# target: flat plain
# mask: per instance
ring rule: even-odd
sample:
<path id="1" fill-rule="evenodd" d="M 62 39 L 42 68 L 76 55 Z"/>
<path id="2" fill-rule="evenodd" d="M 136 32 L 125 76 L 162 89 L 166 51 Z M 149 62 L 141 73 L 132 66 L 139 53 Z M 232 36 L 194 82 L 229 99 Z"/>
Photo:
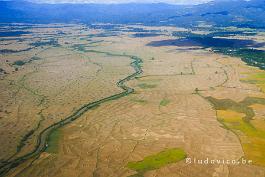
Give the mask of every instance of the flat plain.
<path id="1" fill-rule="evenodd" d="M 138 176 L 153 177 L 157 176 L 180 177 L 251 177 L 265 177 L 265 133 L 264 110 L 265 106 L 264 79 L 265 72 L 257 67 L 248 65 L 237 56 L 218 52 L 197 39 L 192 41 L 182 41 L 183 36 L 177 37 L 171 34 L 187 33 L 187 29 L 171 27 L 150 27 L 137 25 L 131 26 L 127 25 L 119 26 L 116 32 L 95 28 L 89 28 L 83 25 L 48 24 L 50 25 L 36 25 L 27 29 L 27 34 L 0 39 L 1 48 L 0 63 L 1 72 L 0 97 L 0 141 L 2 145 L 0 151 L 1 167 L 8 165 L 6 176 L 19 177 L 34 177 L 111 176 L 115 177 Z M 252 160 L 252 164 L 210 164 L 186 163 L 185 158 L 202 159 L 238 160 L 243 159 Z M 78 114 L 77 118 L 53 129 L 44 139 L 40 140 L 40 134 L 53 125 Z M 99 100 L 103 102 L 80 113 L 79 109 Z M 265 38 L 264 33 L 252 37 L 257 43 Z M 29 157 L 26 155 L 35 151 L 42 141 L 42 150 Z M 209 31 L 198 30 L 191 33 L 199 35 L 209 33 Z M 232 39 L 241 40 L 246 36 L 236 35 Z M 140 28 L 147 32 L 141 33 L 130 30 Z M 123 96 L 116 96 L 128 89 Z M 154 35 L 149 31 L 160 31 Z M 123 86 L 118 82 L 126 80 Z M 111 99 L 103 100 L 114 95 Z"/>

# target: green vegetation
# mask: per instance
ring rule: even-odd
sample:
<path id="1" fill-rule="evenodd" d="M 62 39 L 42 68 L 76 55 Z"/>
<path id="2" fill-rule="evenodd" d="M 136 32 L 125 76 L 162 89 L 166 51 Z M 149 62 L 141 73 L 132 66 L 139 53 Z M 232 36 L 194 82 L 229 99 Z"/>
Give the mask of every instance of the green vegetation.
<path id="1" fill-rule="evenodd" d="M 105 41 L 103 40 L 100 40 L 96 41 L 92 41 L 88 43 L 90 44 L 95 44 L 100 43 Z"/>
<path id="2" fill-rule="evenodd" d="M 248 35 L 255 35 L 255 32 L 239 31 L 218 31 L 207 34 L 196 34 L 189 31 L 181 31 L 179 32 L 173 32 L 172 35 L 180 37 L 182 39 L 170 40 L 165 40 L 152 42 L 147 45 L 152 46 L 163 46 L 167 45 L 182 46 L 200 46 L 204 48 L 212 48 L 214 52 L 220 53 L 231 56 L 240 58 L 249 65 L 258 67 L 261 69 L 265 70 L 265 51 L 263 50 L 253 49 L 256 48 L 263 47 L 265 43 L 258 43 L 252 40 L 233 39 L 225 38 L 230 36 L 241 35 L 247 36 Z"/>
<path id="3" fill-rule="evenodd" d="M 22 66 L 33 61 L 39 60 L 42 59 L 36 56 L 31 57 L 29 60 L 26 61 L 18 60 L 13 63 L 13 65 L 20 66 Z"/>
<path id="4" fill-rule="evenodd" d="M 145 157 L 142 161 L 134 162 L 129 162 L 127 165 L 127 167 L 138 172 L 138 176 L 140 176 L 147 171 L 161 168 L 162 167 L 172 163 L 175 163 L 182 160 L 186 158 L 186 154 L 184 151 L 184 150 L 178 148 L 175 148 L 171 149 L 167 149 L 163 151 L 156 154 Z"/>
<path id="5" fill-rule="evenodd" d="M 229 29 L 225 28 L 225 29 L 218 30 L 210 33 L 206 35 L 208 36 L 217 37 L 217 36 L 220 37 L 227 37 L 240 35 L 241 36 L 253 36 L 257 34 L 257 33 L 251 30 L 241 29 L 237 29 L 239 28 L 232 30 L 234 29 Z"/>
<path id="6" fill-rule="evenodd" d="M 34 56 L 29 60 L 33 61 L 36 60 L 40 60 L 42 58 Z"/>
<path id="7" fill-rule="evenodd" d="M 197 87 L 196 89 L 195 87 L 194 92 L 191 93 L 193 94 L 200 94 L 199 91 L 200 91 Z"/>
<path id="8" fill-rule="evenodd" d="M 263 72 L 259 73 L 252 74 L 254 75 L 252 76 L 258 79 L 265 79 L 265 73 Z"/>
<path id="9" fill-rule="evenodd" d="M 22 66 L 25 64 L 26 64 L 26 62 L 21 60 L 18 60 L 14 62 L 13 65 Z"/>
<path id="10" fill-rule="evenodd" d="M 59 128 L 54 130 L 53 130 L 51 134 L 49 135 L 48 140 L 47 142 L 48 146 L 45 151 L 51 153 L 58 153 L 59 143 L 59 139 L 61 138 L 62 134 L 61 128 L 60 130 Z"/>
<path id="11" fill-rule="evenodd" d="M 85 45 L 83 44 L 76 44 L 72 46 L 74 49 L 82 52 L 86 52 L 88 50 L 85 49 Z"/>
<path id="12" fill-rule="evenodd" d="M 252 126 L 244 121 L 243 120 L 241 114 L 243 113 L 239 113 L 229 110 L 225 110 L 227 111 L 218 111 L 217 116 L 218 114 L 218 120 L 223 123 L 224 123 L 226 127 L 232 130 L 238 130 L 244 133 L 245 135 L 250 136 L 257 136 L 265 138 L 265 132 L 260 130 L 258 130 L 253 126 Z"/>
<path id="13" fill-rule="evenodd" d="M 160 106 L 167 106 L 170 102 L 170 100 L 164 98 L 160 103 Z"/>
<path id="14" fill-rule="evenodd" d="M 88 36 L 89 38 L 98 37 L 106 37 L 117 36 L 118 34 L 119 33 L 111 32 L 103 32 L 105 33 L 93 34 L 89 34 Z"/>
<path id="15" fill-rule="evenodd" d="M 149 89 L 154 88 L 158 85 L 153 84 L 141 83 L 142 84 L 138 84 L 138 88 L 139 87 L 142 89 Z"/>
<path id="16" fill-rule="evenodd" d="M 244 120 L 247 122 L 255 116 L 253 109 L 242 103 L 238 103 L 232 100 L 228 99 L 216 99 L 212 97 L 207 97 L 206 99 L 211 102 L 216 110 L 232 110 L 240 113 L 244 113 L 245 115 Z"/>
<path id="17" fill-rule="evenodd" d="M 34 130 L 32 130 L 30 131 L 23 136 L 18 146 L 17 147 L 17 152 L 18 152 L 25 146 L 26 142 L 30 136 L 34 134 Z"/>
<path id="18" fill-rule="evenodd" d="M 242 36 L 253 36 L 257 34 L 256 32 L 250 31 L 240 31 L 238 28 L 236 31 L 232 30 L 224 31 L 226 30 L 222 29 L 220 30 L 214 31 L 210 33 L 206 34 L 199 34 L 193 33 L 190 31 L 176 31 L 172 33 L 173 36 L 182 37 L 227 37 L 239 35 Z"/>
<path id="19" fill-rule="evenodd" d="M 88 52 L 102 53 L 107 55 L 128 57 L 132 59 L 130 66 L 134 68 L 135 72 L 129 75 L 123 79 L 116 82 L 117 86 L 124 90 L 123 92 L 112 95 L 108 97 L 103 98 L 99 100 L 85 104 L 71 114 L 67 117 L 56 123 L 51 125 L 42 131 L 40 133 L 38 137 L 38 143 L 35 147 L 35 149 L 21 157 L 19 157 L 9 161 L 1 167 L 0 171 L 0 175 L 6 174 L 13 168 L 19 165 L 28 159 L 36 157 L 45 150 L 46 152 L 56 153 L 58 149 L 59 138 L 62 134 L 59 129 L 61 127 L 72 122 L 89 110 L 101 105 L 103 103 L 123 97 L 133 93 L 134 89 L 129 87 L 125 85 L 126 82 L 136 77 L 142 73 L 141 65 L 142 61 L 141 58 L 135 56 L 122 54 L 114 54 L 109 52 L 105 52 L 101 51 L 92 50 Z M 48 148 L 46 146 L 48 140 Z M 24 76 L 22 79 L 26 78 Z M 32 92 L 35 94 L 37 93 Z"/>
<path id="20" fill-rule="evenodd" d="M 218 121 L 227 129 L 232 131 L 240 138 L 241 142 L 246 158 L 253 160 L 253 163 L 256 164 L 265 166 L 265 130 L 265 124 L 264 120 L 260 119 L 252 119 L 255 115 L 253 108 L 253 106 L 258 105 L 265 105 L 265 98 L 249 97 L 245 98 L 242 102 L 236 102 L 232 100 L 228 99 L 216 99 L 212 97 L 205 98 L 212 103 L 217 112 Z"/>
<path id="21" fill-rule="evenodd" d="M 4 69 L 0 68 L 0 74 L 3 74 L 1 73 L 6 74 L 7 73 Z"/>
<path id="22" fill-rule="evenodd" d="M 252 66 L 254 66 L 259 67 L 259 68 L 264 70 L 265 68 L 265 51 L 261 50 L 254 49 L 240 48 L 231 48 L 225 47 L 227 48 L 214 48 L 214 51 L 220 53 L 234 57 L 238 57 L 242 59 L 243 61 Z"/>
<path id="23" fill-rule="evenodd" d="M 244 101 L 238 102 L 238 103 L 232 100 L 228 99 L 218 99 L 211 97 L 206 97 L 207 100 L 211 102 L 216 110 L 232 110 L 239 113 L 243 113 L 245 114 L 245 118 L 244 116 L 243 119 L 245 122 L 249 122 L 255 115 L 254 111 L 253 110 L 250 106 L 254 104 L 260 104 L 265 105 L 265 100 L 264 98 L 248 97 L 243 100 Z"/>
<path id="24" fill-rule="evenodd" d="M 0 35 L 1 39 L 3 37 L 10 37 L 21 36 L 27 34 L 31 34 L 31 32 L 27 31 L 0 31 Z"/>
<path id="25" fill-rule="evenodd" d="M 132 35 L 133 37 L 137 38 L 150 37 L 154 37 L 162 35 L 163 34 L 157 33 L 136 33 Z"/>
<path id="26" fill-rule="evenodd" d="M 252 160 L 254 164 L 265 166 L 265 130 L 264 132 L 265 122 L 262 120 L 254 120 L 253 126 L 243 120 L 243 118 L 244 114 L 235 112 L 230 110 L 220 110 L 218 111 L 217 112 L 218 120 L 228 129 L 232 131 L 236 134 L 237 134 L 241 141 L 241 142 L 246 158 Z"/>
<path id="27" fill-rule="evenodd" d="M 41 41 L 37 41 L 30 44 L 30 45 L 35 47 L 46 46 L 50 46 L 57 47 L 62 46 L 58 43 L 58 39 L 50 38 L 49 40 Z"/>
<path id="28" fill-rule="evenodd" d="M 201 34 L 197 34 L 193 33 L 190 31 L 175 31 L 171 34 L 174 36 L 181 37 L 201 37 L 202 35 Z"/>
<path id="29" fill-rule="evenodd" d="M 260 104 L 265 105 L 265 99 L 264 98 L 253 97 L 249 97 L 245 98 L 242 102 L 239 102 L 248 106 L 255 104 Z"/>
<path id="30" fill-rule="evenodd" d="M 260 72 L 256 73 L 252 73 L 248 75 L 249 76 L 243 79 L 241 79 L 242 82 L 251 83 L 249 84 L 254 84 L 261 89 L 261 91 L 265 92 L 265 72 Z"/>

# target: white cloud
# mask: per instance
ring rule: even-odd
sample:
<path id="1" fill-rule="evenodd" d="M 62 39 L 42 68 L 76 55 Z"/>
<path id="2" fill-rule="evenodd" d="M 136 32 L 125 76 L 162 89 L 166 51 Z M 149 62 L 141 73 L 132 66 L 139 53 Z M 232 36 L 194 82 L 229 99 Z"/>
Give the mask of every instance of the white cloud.
<path id="1" fill-rule="evenodd" d="M 96 3 L 101 4 L 99 3 L 109 4 L 126 3 L 136 2 L 137 3 L 160 3 L 158 2 L 173 4 L 198 4 L 208 2 L 212 0 L 29 0 L 33 2 L 44 3 Z"/>

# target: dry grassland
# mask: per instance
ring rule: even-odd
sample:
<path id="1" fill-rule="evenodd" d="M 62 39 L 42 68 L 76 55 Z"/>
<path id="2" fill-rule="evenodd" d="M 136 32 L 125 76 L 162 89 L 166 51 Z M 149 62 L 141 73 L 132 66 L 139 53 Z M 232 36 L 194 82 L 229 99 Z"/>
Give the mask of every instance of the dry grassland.
<path id="1" fill-rule="evenodd" d="M 238 103 L 248 97 L 256 97 L 265 98 L 259 84 L 261 78 L 257 79 L 258 84 L 248 82 L 254 79 L 252 75 L 254 68 L 247 66 L 237 58 L 228 57 L 202 49 L 192 50 L 176 50 L 175 46 L 155 47 L 147 46 L 148 42 L 174 38 L 166 34 L 162 36 L 139 38 L 133 38 L 130 32 L 125 32 L 118 36 L 102 37 L 93 37 L 92 41 L 101 41 L 98 45 L 88 46 L 89 41 L 63 37 L 59 40 L 62 46 L 35 50 L 40 52 L 37 56 L 42 59 L 25 65 L 18 71 L 5 77 L 0 85 L 2 90 L 7 89 L 1 92 L 1 104 L 3 108 L 1 123 L 6 128 L 0 134 L 0 141 L 8 141 L 0 154 L 3 160 L 16 152 L 17 143 L 27 131 L 35 128 L 41 120 L 40 125 L 22 149 L 20 154 L 25 153 L 34 147 L 35 136 L 45 127 L 65 117 L 84 104 L 122 91 L 116 85 L 117 81 L 134 72 L 128 57 L 118 57 L 96 52 L 101 51 L 117 54 L 125 54 L 138 56 L 143 60 L 142 67 L 144 73 L 126 84 L 135 89 L 134 93 L 119 99 L 105 103 L 96 108 L 85 113 L 78 119 L 53 133 L 50 140 L 52 147 L 35 159 L 30 159 L 10 172 L 7 176 L 26 177 L 56 177 L 89 176 L 114 177 L 139 176 L 152 177 L 156 176 L 173 177 L 264 177 L 265 170 L 262 166 L 265 156 L 258 154 L 250 155 L 252 149 L 242 143 L 243 132 L 235 132 L 232 125 L 224 128 L 224 124 L 242 120 L 243 113 L 227 110 L 216 110 L 210 101 L 205 97 L 212 97 L 216 99 L 230 99 Z M 179 157 L 184 157 L 184 152 L 189 158 L 204 159 L 231 159 L 250 158 L 254 161 L 259 157 L 262 163 L 250 165 L 234 165 L 210 164 L 206 165 L 194 164 L 187 164 L 180 158 L 173 160 L 163 159 L 164 155 L 169 158 L 170 154 L 164 153 L 177 148 L 182 150 Z M 255 115 L 254 120 L 249 120 L 258 129 L 264 131 L 264 105 L 252 104 Z M 96 34 L 95 30 L 88 31 L 66 28 L 68 33 L 77 33 L 73 31 L 82 31 L 82 34 Z M 82 44 L 86 45 L 75 49 L 70 48 L 74 44 Z M 156 156 L 159 160 L 159 164 L 154 164 L 153 160 Z M 136 168 L 130 168 L 131 164 L 141 165 Z M 7 57 L 12 58 L 12 56 L 2 56 L 1 61 Z M 226 121 L 221 124 L 220 119 Z M 262 149 L 261 145 L 255 148 Z"/>

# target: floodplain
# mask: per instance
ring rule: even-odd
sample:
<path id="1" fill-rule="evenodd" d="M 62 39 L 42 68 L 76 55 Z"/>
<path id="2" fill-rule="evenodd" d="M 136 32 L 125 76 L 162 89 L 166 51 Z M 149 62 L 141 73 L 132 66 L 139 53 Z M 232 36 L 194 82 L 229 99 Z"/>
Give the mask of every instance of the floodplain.
<path id="1" fill-rule="evenodd" d="M 104 29 L 107 25 L 99 24 L 95 27 L 78 24 L 54 24 L 36 25 L 16 24 L 24 29 L 19 32 L 0 32 L 0 91 L 0 141 L 2 145 L 0 151 L 0 175 L 12 177 L 40 177 L 105 176 L 122 177 L 133 176 L 204 177 L 208 176 L 221 177 L 265 177 L 265 155 L 264 151 L 265 135 L 265 101 L 263 60 L 258 60 L 265 55 L 261 51 L 264 47 L 261 41 L 265 39 L 264 33 L 247 29 L 238 32 L 221 29 L 215 32 L 197 28 L 191 32 L 184 28 L 170 27 L 156 27 L 137 25 L 120 25 Z M 201 165 L 186 163 L 185 158 L 208 159 L 223 159 L 228 160 L 245 158 L 254 162 L 246 165 L 216 164 Z M 1 29 L 8 29 L 8 26 L 1 25 Z M 246 39 L 250 34 L 253 40 Z"/>

